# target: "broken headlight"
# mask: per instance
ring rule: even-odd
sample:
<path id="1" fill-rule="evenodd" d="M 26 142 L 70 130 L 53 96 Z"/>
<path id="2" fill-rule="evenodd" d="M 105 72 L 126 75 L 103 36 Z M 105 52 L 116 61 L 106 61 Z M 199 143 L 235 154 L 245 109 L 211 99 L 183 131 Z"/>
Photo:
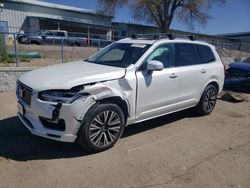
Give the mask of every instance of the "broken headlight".
<path id="1" fill-rule="evenodd" d="M 75 87 L 74 87 L 69 90 L 49 90 L 41 92 L 39 94 L 38 98 L 44 101 L 56 102 L 57 103 L 66 103 L 68 104 L 73 102 L 79 98 L 88 95 L 87 93 L 80 93 L 84 88 L 84 86 L 77 86 Z"/>

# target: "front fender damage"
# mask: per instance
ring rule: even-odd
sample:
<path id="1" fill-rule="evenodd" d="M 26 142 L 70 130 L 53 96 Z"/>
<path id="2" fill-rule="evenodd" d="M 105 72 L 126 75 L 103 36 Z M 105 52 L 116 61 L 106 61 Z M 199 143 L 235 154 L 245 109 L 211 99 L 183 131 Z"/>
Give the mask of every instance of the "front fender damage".
<path id="1" fill-rule="evenodd" d="M 79 110 L 78 108 L 79 115 L 74 117 L 79 123 L 78 124 L 76 132 L 77 133 L 88 110 L 95 104 L 99 101 L 107 98 L 114 97 L 119 97 L 124 101 L 126 102 L 128 109 L 128 115 L 129 113 L 131 108 L 129 104 L 131 104 L 132 99 L 131 95 L 132 89 L 126 80 L 122 80 L 116 81 L 118 80 L 114 80 L 112 81 L 108 81 L 100 83 L 97 83 L 93 85 L 85 86 L 84 90 L 81 92 L 87 93 L 89 94 L 87 98 L 81 100 L 82 105 L 79 105 Z"/>

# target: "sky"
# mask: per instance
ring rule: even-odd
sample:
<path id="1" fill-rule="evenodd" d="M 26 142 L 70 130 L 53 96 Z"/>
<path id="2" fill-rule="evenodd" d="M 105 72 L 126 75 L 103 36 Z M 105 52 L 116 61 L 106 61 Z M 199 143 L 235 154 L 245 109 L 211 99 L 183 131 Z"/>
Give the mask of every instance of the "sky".
<path id="1" fill-rule="evenodd" d="M 212 9 L 206 10 L 206 13 L 210 15 L 212 18 L 208 20 L 206 27 L 197 26 L 194 30 L 190 30 L 185 24 L 181 22 L 176 19 L 174 19 L 170 27 L 171 29 L 201 33 L 208 34 L 220 34 L 240 32 L 250 32 L 250 0 L 227 0 L 225 6 L 221 7 L 214 6 Z M 42 0 L 42 1 L 60 4 L 72 6 L 82 8 L 96 10 L 99 8 L 98 4 L 98 0 Z M 124 7 L 117 10 L 115 17 L 113 21 L 122 22 L 130 22 L 135 23 L 146 24 L 143 22 L 139 22 L 132 18 L 132 14 L 128 7 Z"/>

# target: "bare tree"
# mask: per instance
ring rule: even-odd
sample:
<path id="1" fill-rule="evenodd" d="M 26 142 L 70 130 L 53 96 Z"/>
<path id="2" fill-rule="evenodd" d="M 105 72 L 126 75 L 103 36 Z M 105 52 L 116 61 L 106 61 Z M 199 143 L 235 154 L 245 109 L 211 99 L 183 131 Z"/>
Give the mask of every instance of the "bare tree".
<path id="1" fill-rule="evenodd" d="M 179 21 L 184 22 L 187 26 L 193 29 L 196 24 L 198 24 L 204 27 L 206 24 L 208 22 L 206 21 L 212 17 L 206 13 L 205 10 L 211 8 L 215 5 L 221 6 L 225 4 L 226 0 L 99 0 L 99 3 L 102 9 L 102 11 L 110 15 L 114 16 L 115 11 L 118 7 L 122 7 L 124 5 L 128 5 L 132 11 L 133 15 L 136 20 L 143 21 L 149 22 L 148 23 L 157 25 L 162 32 L 168 32 L 171 24 L 175 16 Z"/>

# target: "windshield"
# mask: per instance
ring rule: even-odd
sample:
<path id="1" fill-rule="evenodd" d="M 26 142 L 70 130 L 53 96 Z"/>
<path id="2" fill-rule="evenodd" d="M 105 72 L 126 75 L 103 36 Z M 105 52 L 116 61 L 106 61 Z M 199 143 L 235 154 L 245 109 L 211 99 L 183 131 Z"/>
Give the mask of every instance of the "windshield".
<path id="1" fill-rule="evenodd" d="M 99 52 L 87 59 L 88 62 L 100 64 L 104 65 L 108 65 L 118 67 L 127 67 L 132 64 L 135 64 L 140 57 L 145 53 L 150 46 L 151 45 L 146 44 L 142 44 L 124 43 L 113 43 Z"/>

